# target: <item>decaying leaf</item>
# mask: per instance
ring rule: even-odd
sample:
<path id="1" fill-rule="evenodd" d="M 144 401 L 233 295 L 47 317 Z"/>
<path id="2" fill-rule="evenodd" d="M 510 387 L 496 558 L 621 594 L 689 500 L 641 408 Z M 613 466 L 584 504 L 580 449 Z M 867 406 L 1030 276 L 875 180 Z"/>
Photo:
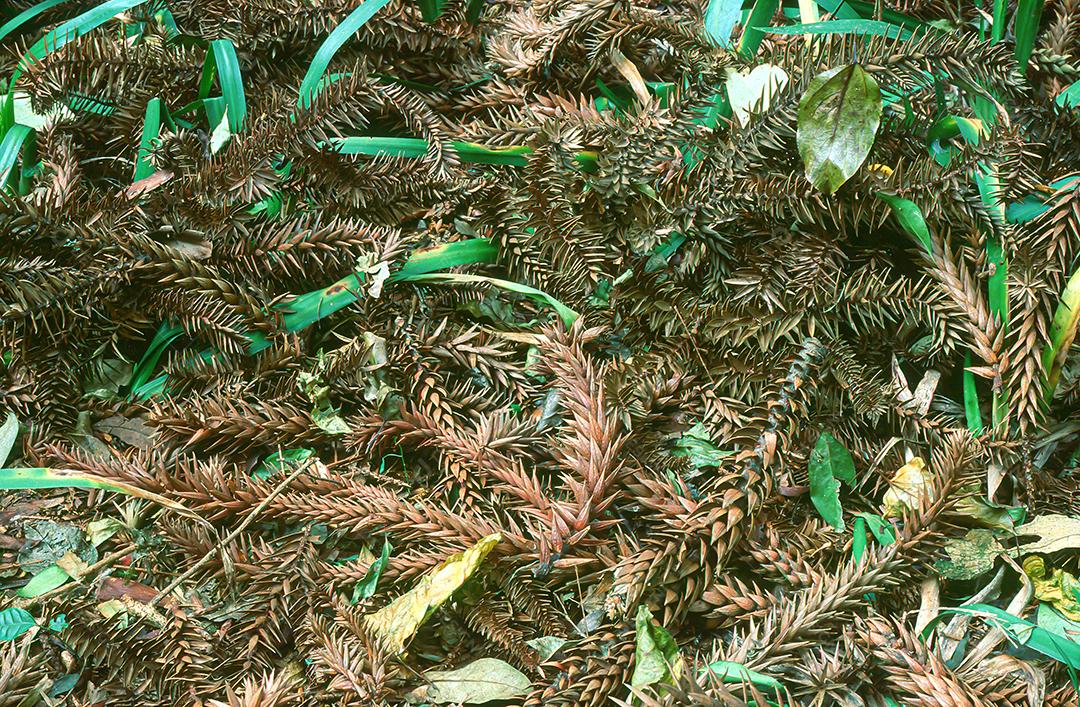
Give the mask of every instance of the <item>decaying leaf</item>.
<path id="1" fill-rule="evenodd" d="M 425 702 L 435 704 L 481 704 L 497 700 L 509 700 L 527 693 L 531 686 L 531 679 L 506 662 L 495 658 L 481 658 L 453 671 L 427 671 L 423 676 L 428 683 L 409 694 L 409 702 L 416 705 Z"/>
<path id="2" fill-rule="evenodd" d="M 1080 581 L 1072 574 L 1060 568 L 1047 567 L 1044 558 L 1038 555 L 1031 555 L 1023 560 L 1023 570 L 1032 581 L 1036 598 L 1052 605 L 1060 614 L 1073 621 L 1080 621 Z"/>
<path id="3" fill-rule="evenodd" d="M 992 570 L 997 558 L 1004 550 L 991 531 L 983 529 L 970 530 L 963 538 L 955 538 L 947 542 L 944 547 L 948 559 L 938 561 L 934 566 L 942 575 L 950 579 L 965 580 L 971 579 Z"/>
<path id="4" fill-rule="evenodd" d="M 661 683 L 669 683 L 681 677 L 684 663 L 677 644 L 670 634 L 654 618 L 646 606 L 642 605 L 638 610 L 635 622 L 636 642 L 635 665 L 630 683 L 632 687 L 638 688 Z"/>
<path id="5" fill-rule="evenodd" d="M 449 598 L 476 570 L 491 551 L 501 541 L 501 534 L 496 533 L 483 538 L 467 550 L 450 556 L 439 565 L 422 577 L 415 587 L 375 613 L 364 617 L 365 626 L 393 652 L 402 652 L 417 630 L 445 600 Z"/>
<path id="6" fill-rule="evenodd" d="M 772 97 L 782 92 L 789 82 L 788 74 L 781 67 L 766 63 L 755 67 L 747 74 L 728 68 L 725 85 L 729 101 L 735 118 L 743 126 L 748 125 L 750 114 L 769 110 Z"/>
<path id="7" fill-rule="evenodd" d="M 1047 554 L 1068 549 L 1080 549 L 1080 519 L 1056 514 L 1048 514 L 1035 517 L 1032 521 L 1017 528 L 1016 532 L 1021 545 L 1014 552 L 1019 555 L 1034 553 Z"/>
<path id="8" fill-rule="evenodd" d="M 926 474 L 926 465 L 921 457 L 914 457 L 899 469 L 890 481 L 890 487 L 885 493 L 883 499 L 884 513 L 885 517 L 901 517 L 905 509 L 911 510 L 916 509 L 927 494 L 930 481 Z"/>

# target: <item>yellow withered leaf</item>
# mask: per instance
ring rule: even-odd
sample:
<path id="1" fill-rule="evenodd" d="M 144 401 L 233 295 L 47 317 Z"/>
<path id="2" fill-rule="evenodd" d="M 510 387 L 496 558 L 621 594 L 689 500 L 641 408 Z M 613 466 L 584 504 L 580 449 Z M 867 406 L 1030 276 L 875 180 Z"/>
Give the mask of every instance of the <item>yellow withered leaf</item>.
<path id="1" fill-rule="evenodd" d="M 467 550 L 453 554 L 419 580 L 415 587 L 378 611 L 364 617 L 364 625 L 391 650 L 400 654 L 416 632 L 437 608 L 453 594 L 475 571 L 490 552 L 501 540 L 501 533 L 495 533 L 483 538 Z"/>
<path id="2" fill-rule="evenodd" d="M 1036 598 L 1049 603 L 1063 615 L 1073 621 L 1080 621 L 1080 602 L 1077 598 L 1080 587 L 1080 580 L 1070 573 L 1059 568 L 1048 568 L 1043 558 L 1037 555 L 1032 555 L 1024 560 L 1022 567 L 1025 573 L 1032 581 Z"/>
<path id="3" fill-rule="evenodd" d="M 929 477 L 925 474 L 926 464 L 920 457 L 913 457 L 910 461 L 898 470 L 890 482 L 890 487 L 883 497 L 884 509 L 884 516 L 889 517 L 899 517 L 903 515 L 904 509 L 916 509 L 928 492 Z"/>

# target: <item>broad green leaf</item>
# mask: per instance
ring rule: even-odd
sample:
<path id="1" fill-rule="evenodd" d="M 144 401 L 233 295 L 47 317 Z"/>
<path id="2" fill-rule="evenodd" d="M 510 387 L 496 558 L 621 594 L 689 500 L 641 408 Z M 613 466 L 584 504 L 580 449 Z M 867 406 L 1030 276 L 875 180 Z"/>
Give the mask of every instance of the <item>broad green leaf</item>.
<path id="1" fill-rule="evenodd" d="M 1028 62 L 1034 48 L 1044 7 L 1044 0 L 1018 0 L 1014 23 L 1015 45 L 1015 55 L 1021 74 L 1026 73 Z"/>
<path id="2" fill-rule="evenodd" d="M 23 57 L 13 72 L 12 82 L 21 75 L 22 71 L 30 61 L 41 59 L 70 42 L 84 35 L 120 14 L 146 1 L 147 0 L 109 0 L 61 24 L 46 34 L 33 45 Z"/>
<path id="3" fill-rule="evenodd" d="M 1007 18 L 1008 0 L 994 0 L 993 11 L 992 41 L 996 43 L 1004 37 L 1007 25 Z"/>
<path id="4" fill-rule="evenodd" d="M 798 114 L 797 142 L 807 178 L 819 189 L 831 195 L 857 171 L 865 160 L 872 146 L 879 126 L 882 109 L 881 95 L 876 81 L 856 63 L 824 72 L 813 79 L 799 103 Z"/>
<path id="5" fill-rule="evenodd" d="M 679 652 L 678 645 L 669 633 L 654 620 L 648 608 L 643 604 L 639 606 L 635 621 L 636 641 L 635 664 L 630 683 L 632 687 L 639 688 L 660 683 L 672 683 L 680 677 L 683 667 L 683 660 Z"/>
<path id="6" fill-rule="evenodd" d="M 359 601 L 369 598 L 374 595 L 377 585 L 379 579 L 388 562 L 392 548 L 388 539 L 384 539 L 384 541 L 380 557 L 371 563 L 368 568 L 363 579 L 356 583 L 352 596 L 352 603 L 357 603 Z"/>
<path id="7" fill-rule="evenodd" d="M 49 630 L 53 632 L 58 633 L 67 628 L 69 624 L 66 618 L 66 614 L 62 613 L 49 621 L 48 626 Z"/>
<path id="8" fill-rule="evenodd" d="M 1020 201 L 1008 205 L 1006 212 L 1007 223 L 1021 224 L 1030 222 L 1049 211 L 1052 207 L 1053 197 L 1080 187 L 1080 176 L 1074 175 L 1053 182 L 1048 186 L 1054 195 L 1049 197 L 1036 193 L 1028 195 Z"/>
<path id="9" fill-rule="evenodd" d="M 268 456 L 252 473 L 255 478 L 266 479 L 290 469 L 314 456 L 314 450 L 306 448 L 299 448 L 274 453 Z"/>
<path id="10" fill-rule="evenodd" d="M 718 661 L 710 664 L 700 672 L 698 678 L 700 682 L 706 680 L 710 674 L 717 676 L 723 683 L 749 683 L 770 693 L 780 694 L 784 690 L 783 685 L 775 678 L 750 669 L 740 663 L 729 661 Z"/>
<path id="11" fill-rule="evenodd" d="M 904 231 L 918 242 L 928 254 L 933 254 L 933 245 L 931 235 L 923 214 L 918 205 L 912 201 L 895 195 L 882 192 L 878 192 L 876 196 L 889 205 Z"/>
<path id="12" fill-rule="evenodd" d="M 1069 109 L 1080 106 L 1080 79 L 1063 90 L 1055 99 L 1055 103 L 1062 108 Z"/>
<path id="13" fill-rule="evenodd" d="M 329 35 L 317 51 L 302 81 L 299 91 L 298 105 L 302 108 L 309 108 L 321 88 L 320 83 L 334 55 L 357 31 L 381 9 L 388 4 L 390 0 L 364 0 L 366 1 L 350 13 Z"/>
<path id="14" fill-rule="evenodd" d="M 823 519 L 838 530 L 844 530 L 843 513 L 839 498 L 839 479 L 845 480 L 850 486 L 854 481 L 854 465 L 850 454 L 842 444 L 827 432 L 822 432 L 809 458 L 809 475 L 811 500 Z"/>
<path id="15" fill-rule="evenodd" d="M 183 328 L 167 322 L 163 322 L 142 356 L 133 369 L 130 385 L 133 391 L 141 387 L 149 381 L 153 371 L 165 350 L 171 343 L 183 333 Z"/>
<path id="16" fill-rule="evenodd" d="M 814 451 L 811 456 L 812 463 L 823 463 L 830 468 L 833 476 L 840 481 L 844 482 L 850 486 L 854 485 L 856 481 L 854 463 L 852 456 L 845 446 L 831 434 L 824 431 L 820 436 Z"/>
<path id="17" fill-rule="evenodd" d="M 1080 321 L 1080 267 L 1071 276 L 1060 297 L 1050 325 L 1049 338 L 1042 355 L 1042 365 L 1046 376 L 1043 396 L 1044 404 L 1048 406 L 1054 395 L 1064 364 L 1077 333 L 1077 328 Z"/>
<path id="18" fill-rule="evenodd" d="M 59 587 L 66 583 L 71 577 L 66 571 L 56 564 L 52 564 L 37 573 L 22 587 L 18 590 L 17 595 L 23 598 L 33 598 Z"/>
<path id="19" fill-rule="evenodd" d="M 1038 626 L 1080 644 L 1080 621 L 1071 620 L 1061 614 L 1048 602 L 1040 602 L 1037 610 L 1036 619 Z"/>
<path id="20" fill-rule="evenodd" d="M 892 527 L 882 516 L 864 512 L 855 514 L 852 552 L 855 563 L 861 562 L 867 546 L 866 533 L 868 529 L 880 545 L 887 546 L 895 542 L 895 533 Z"/>
<path id="21" fill-rule="evenodd" d="M 730 45 L 731 35 L 740 18 L 742 10 L 742 0 L 709 0 L 704 17 L 704 28 L 706 37 L 717 46 L 726 47 Z"/>
<path id="22" fill-rule="evenodd" d="M 745 24 L 738 46 L 738 55 L 745 60 L 751 60 L 756 53 L 765 35 L 765 29 L 780 4 L 779 0 L 754 0 L 753 6 Z"/>
<path id="23" fill-rule="evenodd" d="M 0 611 L 0 641 L 12 641 L 35 626 L 36 623 L 32 615 L 24 609 L 17 607 L 10 607 Z"/>
<path id="24" fill-rule="evenodd" d="M 845 20 L 839 19 L 827 21 L 763 28 L 765 32 L 772 34 L 782 34 L 789 35 L 796 34 L 817 35 L 854 34 L 906 39 L 912 37 L 912 32 L 898 25 L 883 21 L 859 19 L 851 19 Z"/>
<path id="25" fill-rule="evenodd" d="M 484 276 L 452 273 L 434 273 L 412 276 L 408 282 L 427 282 L 451 284 L 486 283 L 510 291 L 521 294 L 553 308 L 561 318 L 565 326 L 570 327 L 579 316 L 579 314 L 543 291 L 518 283 Z"/>
<path id="26" fill-rule="evenodd" d="M 0 467 L 6 462 L 15 443 L 20 429 L 18 421 L 14 413 L 9 412 L 7 415 L 3 424 L 0 428 Z"/>
<path id="27" fill-rule="evenodd" d="M 536 651 L 541 661 L 547 661 L 567 643 L 567 639 L 556 636 L 542 636 L 535 639 L 529 640 L 524 643 Z"/>
<path id="28" fill-rule="evenodd" d="M 526 694 L 530 691 L 532 683 L 530 678 L 506 662 L 495 658 L 480 658 L 456 670 L 449 671 L 431 670 L 423 674 L 426 684 L 414 691 L 409 697 L 419 701 L 434 704 L 475 704 L 511 700 Z"/>
<path id="29" fill-rule="evenodd" d="M 989 528 L 1013 531 L 1018 524 L 1023 522 L 1026 512 L 1022 506 L 1010 507 L 992 503 L 975 495 L 970 495 L 959 499 L 954 505 L 953 512 L 957 515 L 975 521 L 978 525 Z"/>
<path id="30" fill-rule="evenodd" d="M 993 569 L 997 558 L 1004 550 L 991 531 L 983 529 L 970 530 L 963 538 L 953 538 L 945 543 L 944 550 L 949 557 L 935 563 L 935 568 L 944 576 L 951 579 L 964 580 L 972 579 Z"/>
<path id="31" fill-rule="evenodd" d="M 394 600 L 384 608 L 363 618 L 364 626 L 393 653 L 401 653 L 423 623 L 475 572 L 486 557 L 501 540 L 501 534 L 496 533 L 483 538 L 467 550 L 452 555 L 422 577 L 415 587 Z"/>
<path id="32" fill-rule="evenodd" d="M 734 453 L 729 450 L 721 450 L 715 446 L 708 431 L 702 423 L 698 422 L 682 434 L 672 450 L 672 456 L 679 458 L 688 458 L 691 465 L 697 468 L 709 466 L 718 466 L 723 459 Z"/>

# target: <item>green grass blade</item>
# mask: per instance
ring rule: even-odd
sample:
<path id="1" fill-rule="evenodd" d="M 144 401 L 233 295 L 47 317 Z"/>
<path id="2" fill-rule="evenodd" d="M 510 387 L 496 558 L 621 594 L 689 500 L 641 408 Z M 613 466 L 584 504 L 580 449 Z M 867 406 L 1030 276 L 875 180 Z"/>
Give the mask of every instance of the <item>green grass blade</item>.
<path id="1" fill-rule="evenodd" d="M 706 37 L 717 46 L 726 47 L 730 45 L 731 35 L 740 18 L 742 10 L 742 0 L 709 0 L 704 17 L 704 29 Z"/>
<path id="2" fill-rule="evenodd" d="M 1044 0 L 1019 0 L 1017 7 L 1014 26 L 1015 40 L 1015 55 L 1021 74 L 1026 73 L 1028 63 L 1034 47 L 1044 7 Z M 995 21 L 995 34 L 997 26 Z"/>
<path id="3" fill-rule="evenodd" d="M 247 112 L 243 81 L 235 48 L 232 42 L 227 39 L 220 39 L 211 42 L 213 60 L 227 111 L 229 128 L 232 134 L 237 134 L 242 131 L 246 118 Z"/>
<path id="4" fill-rule="evenodd" d="M 99 489 L 123 494 L 151 501 L 170 509 L 192 517 L 199 517 L 179 503 L 121 481 L 103 478 L 93 474 L 71 469 L 37 468 L 2 468 L 0 472 L 0 490 L 13 490 L 69 488 Z"/>
<path id="5" fill-rule="evenodd" d="M 171 343 L 183 333 L 183 329 L 167 322 L 163 322 L 143 355 L 134 367 L 131 379 L 129 383 L 130 387 L 133 391 L 139 389 L 149 380 L 152 373 L 165 350 Z"/>
<path id="6" fill-rule="evenodd" d="M 772 27 L 762 27 L 757 29 L 769 34 L 779 34 L 792 35 L 796 34 L 819 35 L 852 34 L 908 39 L 912 36 L 912 32 L 896 24 L 883 21 L 855 19 L 851 20 L 835 20 L 805 24 L 800 24 Z"/>
<path id="7" fill-rule="evenodd" d="M 1044 394 L 1044 403 L 1049 406 L 1070 348 L 1076 336 L 1078 323 L 1080 323 L 1080 267 L 1072 275 L 1061 295 L 1050 326 L 1049 335 L 1049 342 L 1044 349 L 1042 357 L 1043 368 L 1046 375 Z"/>
<path id="8" fill-rule="evenodd" d="M 995 43 L 1002 40 L 1005 33 L 1007 22 L 1007 18 L 1008 0 L 994 0 L 993 13 L 992 41 Z"/>
<path id="9" fill-rule="evenodd" d="M 747 20 L 746 25 L 738 44 L 738 54 L 745 60 L 751 59 L 756 53 L 765 35 L 763 28 L 767 27 L 779 4 L 779 0 L 756 0 Z"/>
<path id="10" fill-rule="evenodd" d="M 165 109 L 163 102 L 160 98 L 156 97 L 148 101 L 145 111 L 144 120 L 141 138 L 136 158 L 133 181 L 137 181 L 149 176 L 155 171 L 150 159 L 154 144 L 159 135 L 162 121 L 162 115 Z"/>
<path id="11" fill-rule="evenodd" d="M 391 274 L 389 282 L 408 282 L 418 276 L 458 266 L 483 263 L 493 263 L 497 255 L 497 248 L 487 239 L 479 238 L 449 243 L 414 252 L 400 270 Z"/>
<path id="12" fill-rule="evenodd" d="M 324 288 L 303 294 L 282 304 L 279 309 L 284 313 L 283 320 L 284 328 L 291 332 L 299 331 L 324 318 L 337 312 L 362 298 L 365 289 L 362 276 L 353 273 Z M 493 262 L 498 251 L 488 239 L 469 239 L 414 252 L 401 269 L 389 277 L 389 282 L 408 282 L 433 271 L 471 264 Z M 257 332 L 248 335 L 252 342 L 248 349 L 250 355 L 268 348 L 270 341 L 263 335 Z"/>
<path id="13" fill-rule="evenodd" d="M 420 9 L 423 20 L 428 23 L 434 23 L 442 14 L 445 8 L 446 0 L 418 0 L 418 5 Z"/>
<path id="14" fill-rule="evenodd" d="M 28 142 L 33 140 L 35 134 L 33 130 L 25 125 L 15 124 L 7 131 L 0 143 L 0 188 L 4 187 L 12 176 L 19 158 L 23 154 Z"/>
<path id="15" fill-rule="evenodd" d="M 17 15 L 0 27 L 0 40 L 15 31 L 31 19 L 47 10 L 69 1 L 70 0 L 46 0 L 28 8 Z"/>
<path id="16" fill-rule="evenodd" d="M 977 436 L 983 434 L 983 426 L 974 373 L 967 369 L 972 365 L 970 352 L 965 355 L 965 368 L 963 372 L 963 388 L 965 415 L 968 429 L 972 434 Z"/>
<path id="17" fill-rule="evenodd" d="M 409 282 L 428 282 L 450 284 L 486 283 L 509 291 L 524 295 L 541 303 L 552 307 L 560 317 L 565 326 L 569 328 L 580 315 L 550 295 L 540 290 L 519 283 L 478 275 L 447 273 L 419 275 L 409 278 Z"/>
<path id="18" fill-rule="evenodd" d="M 421 158 L 427 153 L 428 142 L 420 138 L 362 137 L 333 138 L 328 142 L 338 153 L 352 155 L 389 156 L 409 158 Z M 489 148 L 475 143 L 456 141 L 451 143 L 463 162 L 482 164 L 521 166 L 527 165 L 527 155 L 533 151 L 525 146 L 517 146 L 502 148 Z"/>
<path id="19" fill-rule="evenodd" d="M 27 62 L 40 59 L 70 42 L 90 32 L 119 14 L 145 2 L 147 0 L 109 0 L 63 23 L 46 34 L 34 44 L 22 58 L 13 73 L 12 82 L 20 75 Z"/>
<path id="20" fill-rule="evenodd" d="M 318 93 L 320 82 L 336 52 L 369 20 L 381 9 L 388 4 L 390 0 L 367 0 L 357 8 L 340 24 L 333 30 L 317 51 L 302 81 L 299 92 L 298 105 L 302 108 L 308 108 Z"/>

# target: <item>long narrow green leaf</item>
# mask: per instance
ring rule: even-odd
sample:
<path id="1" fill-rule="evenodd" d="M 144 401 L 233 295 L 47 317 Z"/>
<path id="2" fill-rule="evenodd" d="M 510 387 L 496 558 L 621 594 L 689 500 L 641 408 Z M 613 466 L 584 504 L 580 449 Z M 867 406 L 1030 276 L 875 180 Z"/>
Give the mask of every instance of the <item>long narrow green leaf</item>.
<path id="1" fill-rule="evenodd" d="M 963 371 L 963 388 L 965 415 L 968 429 L 972 434 L 977 436 L 983 434 L 983 426 L 975 378 L 974 374 L 969 369 L 971 365 L 971 352 L 965 354 L 965 367 Z"/>
<path id="2" fill-rule="evenodd" d="M 0 27 L 0 40 L 7 36 L 38 15 L 47 10 L 70 0 L 46 0 L 28 8 L 17 15 Z"/>
<path id="3" fill-rule="evenodd" d="M 148 101 L 145 111 L 142 133 L 140 143 L 136 157 L 133 181 L 137 181 L 146 177 L 153 173 L 154 169 L 150 159 L 154 144 L 159 136 L 164 108 L 163 102 L 160 98 L 156 97 Z"/>
<path id="4" fill-rule="evenodd" d="M 580 315 L 550 295 L 538 289 L 518 283 L 484 276 L 476 275 L 449 273 L 426 274 L 410 277 L 409 282 L 430 282 L 450 284 L 485 283 L 510 291 L 525 295 L 541 303 L 552 307 L 558 314 L 566 326 L 570 327 Z"/>
<path id="5" fill-rule="evenodd" d="M 28 141 L 33 140 L 34 131 L 25 125 L 15 124 L 7 131 L 0 143 L 0 188 L 6 185 Z"/>
<path id="6" fill-rule="evenodd" d="M 764 27 L 758 28 L 763 32 L 771 34 L 795 34 L 818 35 L 855 34 L 907 39 L 912 36 L 912 32 L 898 25 L 883 21 L 858 19 L 850 20 L 835 20 L 805 24 L 799 24 L 771 27 Z"/>
<path id="7" fill-rule="evenodd" d="M 243 81 L 235 48 L 228 38 L 211 41 L 211 49 L 207 61 L 212 64 L 222 90 L 229 129 L 233 135 L 242 132 L 247 112 Z M 208 93 L 204 95 L 202 85 L 199 92 L 205 98 Z M 218 120 L 210 124 L 217 125 Z"/>
<path id="8" fill-rule="evenodd" d="M 378 137 L 362 137 L 333 138 L 328 142 L 339 154 L 358 154 L 376 156 L 390 156 L 412 158 L 424 157 L 428 149 L 428 141 L 418 138 Z M 527 156 L 533 150 L 525 146 L 517 146 L 501 148 L 490 148 L 470 142 L 455 141 L 451 143 L 462 161 L 472 163 L 518 166 L 526 166 Z"/>
<path id="9" fill-rule="evenodd" d="M 88 33 L 121 13 L 145 2 L 147 0 L 109 0 L 52 29 L 33 45 L 23 57 L 13 72 L 12 83 L 20 75 L 29 61 L 38 60 L 68 43 Z"/>
<path id="10" fill-rule="evenodd" d="M 423 20 L 428 23 L 434 23 L 442 14 L 446 5 L 446 0 L 418 0 L 418 5 L 420 9 Z"/>
<path id="11" fill-rule="evenodd" d="M 1021 74 L 1026 73 L 1027 66 L 1035 44 L 1044 7 L 1044 0 L 1018 0 L 1014 24 L 1015 42 L 1015 55 Z"/>
<path id="12" fill-rule="evenodd" d="M 753 7 L 748 18 L 738 46 L 738 54 L 745 60 L 751 59 L 756 53 L 765 35 L 762 27 L 767 27 L 779 4 L 779 0 L 755 0 Z"/>
<path id="13" fill-rule="evenodd" d="M 1005 33 L 1007 22 L 1007 18 L 1008 0 L 994 0 L 993 15 L 992 40 L 995 43 L 1002 40 Z"/>
<path id="14" fill-rule="evenodd" d="M 730 40 L 734 27 L 738 23 L 742 9 L 742 0 L 709 0 L 704 17 L 704 29 L 706 37 L 715 44 L 722 47 L 730 46 Z"/>
<path id="15" fill-rule="evenodd" d="M 1077 333 L 1077 327 L 1080 322 L 1080 267 L 1072 275 L 1061 295 L 1051 323 L 1049 334 L 1049 342 L 1044 349 L 1042 357 L 1043 369 L 1046 375 L 1044 394 L 1044 402 L 1048 405 L 1052 399 L 1066 358 Z"/>
<path id="16" fill-rule="evenodd" d="M 317 51 L 302 81 L 299 92 L 298 105 L 302 108 L 309 108 L 320 88 L 320 82 L 336 52 L 369 20 L 381 9 L 388 4 L 390 0 L 366 0 L 363 4 L 357 8 L 340 24 L 333 30 Z"/>
<path id="17" fill-rule="evenodd" d="M 168 345 L 183 333 L 183 329 L 168 322 L 163 322 L 143 355 L 134 367 L 131 379 L 129 383 L 131 390 L 135 391 L 146 383 Z"/>
<path id="18" fill-rule="evenodd" d="M 97 489 L 120 493 L 152 501 L 172 510 L 191 516 L 199 517 L 179 503 L 119 480 L 109 479 L 78 470 L 45 468 L 2 468 L 0 472 L 0 489 L 9 490 L 67 488 Z"/>

